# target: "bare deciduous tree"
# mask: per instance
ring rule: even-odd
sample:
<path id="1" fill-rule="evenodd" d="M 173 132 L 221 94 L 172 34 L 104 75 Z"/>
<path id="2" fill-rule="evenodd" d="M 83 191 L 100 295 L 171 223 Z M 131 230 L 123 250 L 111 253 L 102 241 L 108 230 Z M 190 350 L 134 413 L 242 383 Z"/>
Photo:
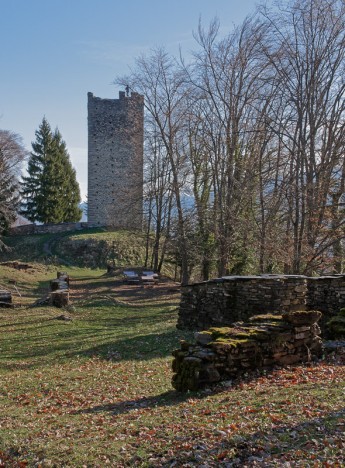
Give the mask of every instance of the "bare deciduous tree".
<path id="1" fill-rule="evenodd" d="M 0 130 L 0 234 L 9 227 L 10 223 L 15 219 L 19 203 L 18 184 L 18 179 L 21 168 L 21 164 L 27 155 L 20 136 L 12 132 L 5 130 Z M 5 246 L 0 240 L 0 249 Z"/>
<path id="2" fill-rule="evenodd" d="M 262 78 L 267 62 L 263 59 L 259 45 L 265 34 L 262 24 L 257 20 L 248 18 L 241 27 L 236 28 L 233 33 L 222 39 L 218 39 L 219 25 L 217 21 L 213 22 L 207 32 L 199 27 L 197 39 L 202 51 L 196 54 L 194 84 L 201 89 L 208 107 L 205 118 L 209 123 L 209 151 L 212 168 L 215 217 L 217 228 L 216 236 L 218 247 L 218 275 L 230 272 L 241 273 L 246 267 L 248 252 L 248 210 L 255 190 L 254 186 L 257 154 L 253 152 L 257 120 L 257 111 L 261 94 Z"/>
<path id="3" fill-rule="evenodd" d="M 185 230 L 185 221 L 181 189 L 185 175 L 185 161 L 181 152 L 180 144 L 182 137 L 181 133 L 183 126 L 186 87 L 183 73 L 172 58 L 162 49 L 157 49 L 148 57 L 143 56 L 137 59 L 136 67 L 131 76 L 116 80 L 117 84 L 129 85 L 131 89 L 144 95 L 146 112 L 153 118 L 169 163 L 171 174 L 171 188 L 174 198 L 177 215 L 178 242 L 181 255 L 181 280 L 185 285 L 189 279 L 187 236 Z"/>
<path id="4" fill-rule="evenodd" d="M 207 30 L 200 26 L 195 37 L 199 47 L 188 64 L 175 61 L 162 50 L 157 50 L 147 57 L 139 57 L 132 75 L 116 81 L 144 95 L 147 114 L 149 176 L 148 183 L 151 205 L 148 229 L 155 224 L 154 264 L 157 265 L 163 223 L 176 227 L 183 282 L 188 281 L 194 263 L 202 279 L 210 277 L 216 262 L 218 275 L 257 272 L 311 273 L 325 271 L 341 271 L 342 241 L 345 235 L 345 223 L 343 203 L 345 188 L 345 66 L 345 3 L 341 0 L 281 0 L 273 10 L 260 6 L 255 14 L 225 36 L 221 36 L 218 21 L 214 20 Z M 193 207 L 186 208 L 183 203 L 186 194 L 192 195 Z"/>
<path id="5" fill-rule="evenodd" d="M 294 273 L 306 272 L 311 273 L 324 252 L 336 241 L 335 225 L 339 225 L 340 220 L 331 227 L 332 217 L 329 207 L 341 193 L 345 135 L 344 119 L 345 115 L 345 89 L 344 70 L 345 44 L 344 3 L 337 0 L 308 0 L 284 3 L 282 9 L 276 13 L 272 13 L 263 8 L 261 11 L 266 20 L 266 24 L 269 31 L 269 41 L 263 44 L 263 51 L 279 78 L 277 94 L 282 101 L 285 108 L 282 121 L 277 122 L 276 131 L 289 163 L 289 176 L 285 194 L 288 206 L 287 219 L 287 232 L 292 236 L 292 260 L 289 270 Z"/>

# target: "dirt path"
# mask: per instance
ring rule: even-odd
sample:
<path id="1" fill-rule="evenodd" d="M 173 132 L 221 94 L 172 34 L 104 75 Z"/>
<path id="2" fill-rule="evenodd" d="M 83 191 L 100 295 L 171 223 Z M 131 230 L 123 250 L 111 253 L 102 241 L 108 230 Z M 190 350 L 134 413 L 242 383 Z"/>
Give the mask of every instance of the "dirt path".
<path id="1" fill-rule="evenodd" d="M 180 285 L 170 280 L 164 279 L 158 284 L 150 286 L 139 284 L 128 284 L 118 277 L 115 278 L 104 276 L 96 279 L 75 279 L 71 278 L 70 289 L 70 297 L 72 301 L 90 299 L 90 300 L 101 297 L 105 297 L 112 300 L 135 306 L 148 305 L 156 302 L 174 304 L 179 303 L 180 293 Z"/>

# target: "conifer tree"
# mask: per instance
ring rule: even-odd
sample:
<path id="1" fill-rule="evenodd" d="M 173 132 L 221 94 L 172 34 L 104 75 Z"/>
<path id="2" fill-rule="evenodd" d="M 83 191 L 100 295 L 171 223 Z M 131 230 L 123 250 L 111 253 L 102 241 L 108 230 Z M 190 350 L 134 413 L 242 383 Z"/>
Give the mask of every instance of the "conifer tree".
<path id="1" fill-rule="evenodd" d="M 81 217 L 81 211 L 78 206 L 80 199 L 80 195 L 79 186 L 76 179 L 76 174 L 71 164 L 65 143 L 62 139 L 60 132 L 56 129 L 54 133 L 45 117 L 42 122 L 39 128 L 36 132 L 36 141 L 31 144 L 33 150 L 29 159 L 27 172 L 29 176 L 23 177 L 22 188 L 21 192 L 23 204 L 22 213 L 31 221 L 37 221 L 45 223 L 54 223 L 78 221 Z"/>

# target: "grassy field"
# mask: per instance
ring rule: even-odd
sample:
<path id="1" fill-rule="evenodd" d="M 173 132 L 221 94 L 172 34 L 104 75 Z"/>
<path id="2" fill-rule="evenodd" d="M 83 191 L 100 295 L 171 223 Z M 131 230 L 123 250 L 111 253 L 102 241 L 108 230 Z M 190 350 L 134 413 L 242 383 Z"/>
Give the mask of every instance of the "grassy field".
<path id="1" fill-rule="evenodd" d="M 75 268 L 66 268 L 72 278 L 71 288 L 72 304 L 66 311 L 47 306 L 31 307 L 31 303 L 47 294 L 49 279 L 56 277 L 56 267 L 35 263 L 26 272 L 0 266 L 0 285 L 14 288 L 11 282 L 16 281 L 15 300 L 22 308 L 0 309 L 0 467 L 102 467 L 106 466 L 179 467 L 281 466 L 342 467 L 345 462 L 345 415 L 344 402 L 345 364 L 340 357 L 333 357 L 311 366 L 297 366 L 256 375 L 195 393 L 179 394 L 171 387 L 171 351 L 177 347 L 180 339 L 191 339 L 191 334 L 176 330 L 178 287 L 170 281 L 152 289 L 123 284 L 119 279 L 104 276 L 104 271 Z M 58 320 L 62 313 L 73 320 Z"/>

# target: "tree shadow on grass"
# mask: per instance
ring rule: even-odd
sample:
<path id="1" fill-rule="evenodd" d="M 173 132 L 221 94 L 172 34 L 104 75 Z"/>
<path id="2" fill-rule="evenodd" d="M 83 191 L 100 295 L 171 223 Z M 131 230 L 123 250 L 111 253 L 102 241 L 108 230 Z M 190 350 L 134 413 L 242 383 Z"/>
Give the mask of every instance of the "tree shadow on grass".
<path id="1" fill-rule="evenodd" d="M 112 291 L 116 285 L 117 281 L 113 279 L 109 278 L 107 279 L 102 275 L 91 277 L 87 276 L 75 278 L 74 279 L 73 274 L 70 278 L 70 284 L 72 289 L 75 288 L 76 290 L 81 288 L 86 289 L 89 291 L 100 288 L 100 286 L 107 288 Z"/>
<path id="2" fill-rule="evenodd" d="M 201 400 L 211 395 L 222 394 L 230 391 L 224 387 L 221 382 L 207 387 L 203 386 L 197 391 L 182 392 L 174 390 L 170 390 L 157 395 L 146 397 L 142 397 L 135 399 L 121 401 L 103 405 L 98 405 L 93 407 L 75 411 L 75 414 L 101 413 L 106 412 L 115 415 L 125 414 L 138 409 L 174 406 L 185 402 L 191 398 Z M 235 389 L 244 383 L 241 375 L 234 382 L 232 388 Z M 246 378 L 247 382 L 257 379 L 260 374 L 259 372 L 253 372 L 250 376 Z M 270 372 L 267 370 L 266 374 Z"/>
<path id="3" fill-rule="evenodd" d="M 113 415 L 119 415 L 131 412 L 132 411 L 140 409 L 151 408 L 175 406 L 188 400 L 191 396 L 190 394 L 177 392 L 174 390 L 170 390 L 158 395 L 123 401 L 102 405 L 95 406 L 93 407 L 75 411 L 71 414 L 82 414 L 105 413 L 109 413 Z M 198 393 L 198 397 L 201 399 L 204 395 Z"/>
<path id="4" fill-rule="evenodd" d="M 163 310 L 165 308 L 170 307 L 174 307 L 177 311 L 177 301 L 173 299 L 170 301 L 165 301 L 164 304 L 160 303 L 144 302 L 137 301 L 136 303 L 132 302 L 124 302 L 121 297 L 120 301 L 115 297 L 109 297 L 104 294 L 100 294 L 98 298 L 94 299 L 88 303 L 82 303 L 82 307 L 86 309 L 92 309 L 104 307 L 114 307 L 127 308 L 137 312 L 141 310 L 145 310 L 146 308 Z M 78 307 L 78 301 L 73 303 Z"/>
<path id="5" fill-rule="evenodd" d="M 43 296 L 48 296 L 51 290 L 50 287 L 50 281 L 56 277 L 57 276 L 52 275 L 52 278 L 48 278 L 44 280 L 39 281 L 37 287 L 34 289 L 32 289 L 32 294 L 30 291 L 30 296 L 36 299 L 37 299 Z"/>
<path id="6" fill-rule="evenodd" d="M 270 427 L 263 425 L 263 429 L 259 429 L 253 433 L 233 432 L 223 436 L 221 431 L 207 439 L 196 436 L 191 432 L 186 433 L 183 439 L 190 442 L 190 446 L 193 450 L 189 449 L 184 452 L 178 447 L 172 450 L 174 437 L 173 433 L 169 453 L 171 463 L 186 464 L 190 462 L 195 462 L 195 454 L 204 462 L 218 460 L 220 467 L 230 462 L 233 467 L 249 466 L 276 466 L 276 462 L 290 460 L 302 460 L 311 453 L 315 453 L 315 459 L 320 462 L 333 461 L 344 462 L 344 453 L 343 448 L 345 425 L 344 421 L 345 413 L 345 408 L 342 407 L 321 417 L 306 419 L 294 424 L 286 424 L 272 423 Z M 181 393 L 172 390 L 157 395 L 96 406 L 76 411 L 72 414 L 93 414 L 106 413 L 117 416 L 139 410 L 170 407 L 185 403 L 191 396 L 195 399 L 202 399 L 210 394 L 201 392 Z M 326 447 L 333 445 L 330 457 L 324 452 Z M 245 417 L 247 421 L 256 416 L 249 415 Z M 161 457 L 160 448 L 156 456 Z M 155 453 L 150 452 L 150 456 L 154 457 Z M 341 463 L 333 466 L 343 466 Z M 171 466 L 168 462 L 165 466 Z M 179 442 L 176 438 L 177 446 Z"/>
<path id="7" fill-rule="evenodd" d="M 86 356 L 110 359 L 114 356 L 116 361 L 121 360 L 148 360 L 170 356 L 173 350 L 179 347 L 179 341 L 187 337 L 186 333 L 181 332 L 174 328 L 163 333 L 152 333 L 144 335 L 128 337 L 124 336 L 87 349 L 80 353 Z"/>
<path id="8" fill-rule="evenodd" d="M 175 282 L 167 281 L 163 281 L 156 285 L 132 284 L 128 284 L 120 279 L 109 278 L 102 276 L 96 278 L 92 278 L 90 282 L 86 285 L 77 279 L 71 281 L 71 295 L 77 297 L 81 292 L 84 296 L 85 294 L 84 288 L 87 290 L 89 299 L 98 298 L 94 295 L 106 295 L 113 300 L 127 301 L 127 304 L 135 306 L 141 305 L 146 301 L 158 301 L 162 300 L 166 301 L 168 297 L 170 303 L 177 303 L 179 299 L 179 289 Z"/>
<path id="9" fill-rule="evenodd" d="M 80 357 L 96 357 L 101 359 L 118 361 L 127 360 L 147 360 L 170 356 L 173 349 L 179 347 L 179 339 L 185 338 L 186 334 L 172 327 L 162 333 L 149 333 L 142 335 L 127 334 L 123 328 L 121 333 L 117 332 L 116 328 L 98 326 L 90 327 L 76 327 L 70 323 L 56 324 L 56 320 L 51 319 L 43 323 L 35 324 L 35 335 L 25 335 L 25 345 L 23 345 L 23 338 L 21 331 L 25 334 L 25 326 L 15 334 L 8 333 L 2 339 L 2 352 L 0 362 L 0 368 L 15 368 L 19 361 L 26 368 L 36 368 L 58 362 L 65 362 Z"/>
<path id="10" fill-rule="evenodd" d="M 237 432 L 236 427 L 226 435 L 219 431 L 208 439 L 198 438 L 190 431 L 185 434 L 184 441 L 189 440 L 194 449 L 182 452 L 180 448 L 170 449 L 171 462 L 182 464 L 195 461 L 196 454 L 205 462 L 217 459 L 223 463 L 230 463 L 233 467 L 248 466 L 277 466 L 269 463 L 272 461 L 287 460 L 305 456 L 314 451 L 325 457 L 324 461 L 329 460 L 324 451 L 328 444 L 334 444 L 332 455 L 336 461 L 344 461 L 343 445 L 345 430 L 345 408 L 341 407 L 337 410 L 312 419 L 305 418 L 296 423 L 286 424 L 277 421 L 263 425 L 253 433 Z M 172 390 L 157 395 L 90 407 L 75 412 L 75 414 L 93 414 L 106 413 L 117 416 L 139 410 L 170 407 L 185 403 L 191 398 L 196 399 L 202 399 L 209 396 L 210 392 L 202 392 L 180 393 Z M 250 414 L 244 415 L 246 421 L 255 420 L 255 415 Z M 211 393 L 225 393 L 230 390 L 221 390 L 219 386 Z M 235 383 L 234 389 L 241 383 L 240 379 Z M 151 458 L 156 454 L 151 453 Z M 171 441 L 173 446 L 173 434 Z M 299 415 L 294 416 L 299 419 Z M 168 462 L 165 466 L 170 466 Z"/>
<path id="11" fill-rule="evenodd" d="M 223 454 L 222 463 L 236 461 L 235 466 L 276 466 L 277 462 L 285 463 L 286 460 L 292 459 L 292 463 L 303 460 L 312 453 L 314 457 L 313 465 L 303 464 L 303 466 L 330 466 L 326 463 L 332 461 L 344 462 L 345 452 L 343 446 L 345 425 L 344 424 L 345 408 L 341 408 L 337 411 L 331 412 L 319 418 L 315 418 L 295 424 L 280 425 L 276 424 L 270 429 L 259 430 L 252 434 L 217 438 L 208 451 L 218 454 Z M 326 447 L 333 445 L 329 455 L 328 456 Z M 181 458 L 176 454 L 177 461 L 182 462 L 187 461 Z M 228 453 L 233 455 L 228 458 Z M 345 466 L 339 464 L 333 466 Z"/>

